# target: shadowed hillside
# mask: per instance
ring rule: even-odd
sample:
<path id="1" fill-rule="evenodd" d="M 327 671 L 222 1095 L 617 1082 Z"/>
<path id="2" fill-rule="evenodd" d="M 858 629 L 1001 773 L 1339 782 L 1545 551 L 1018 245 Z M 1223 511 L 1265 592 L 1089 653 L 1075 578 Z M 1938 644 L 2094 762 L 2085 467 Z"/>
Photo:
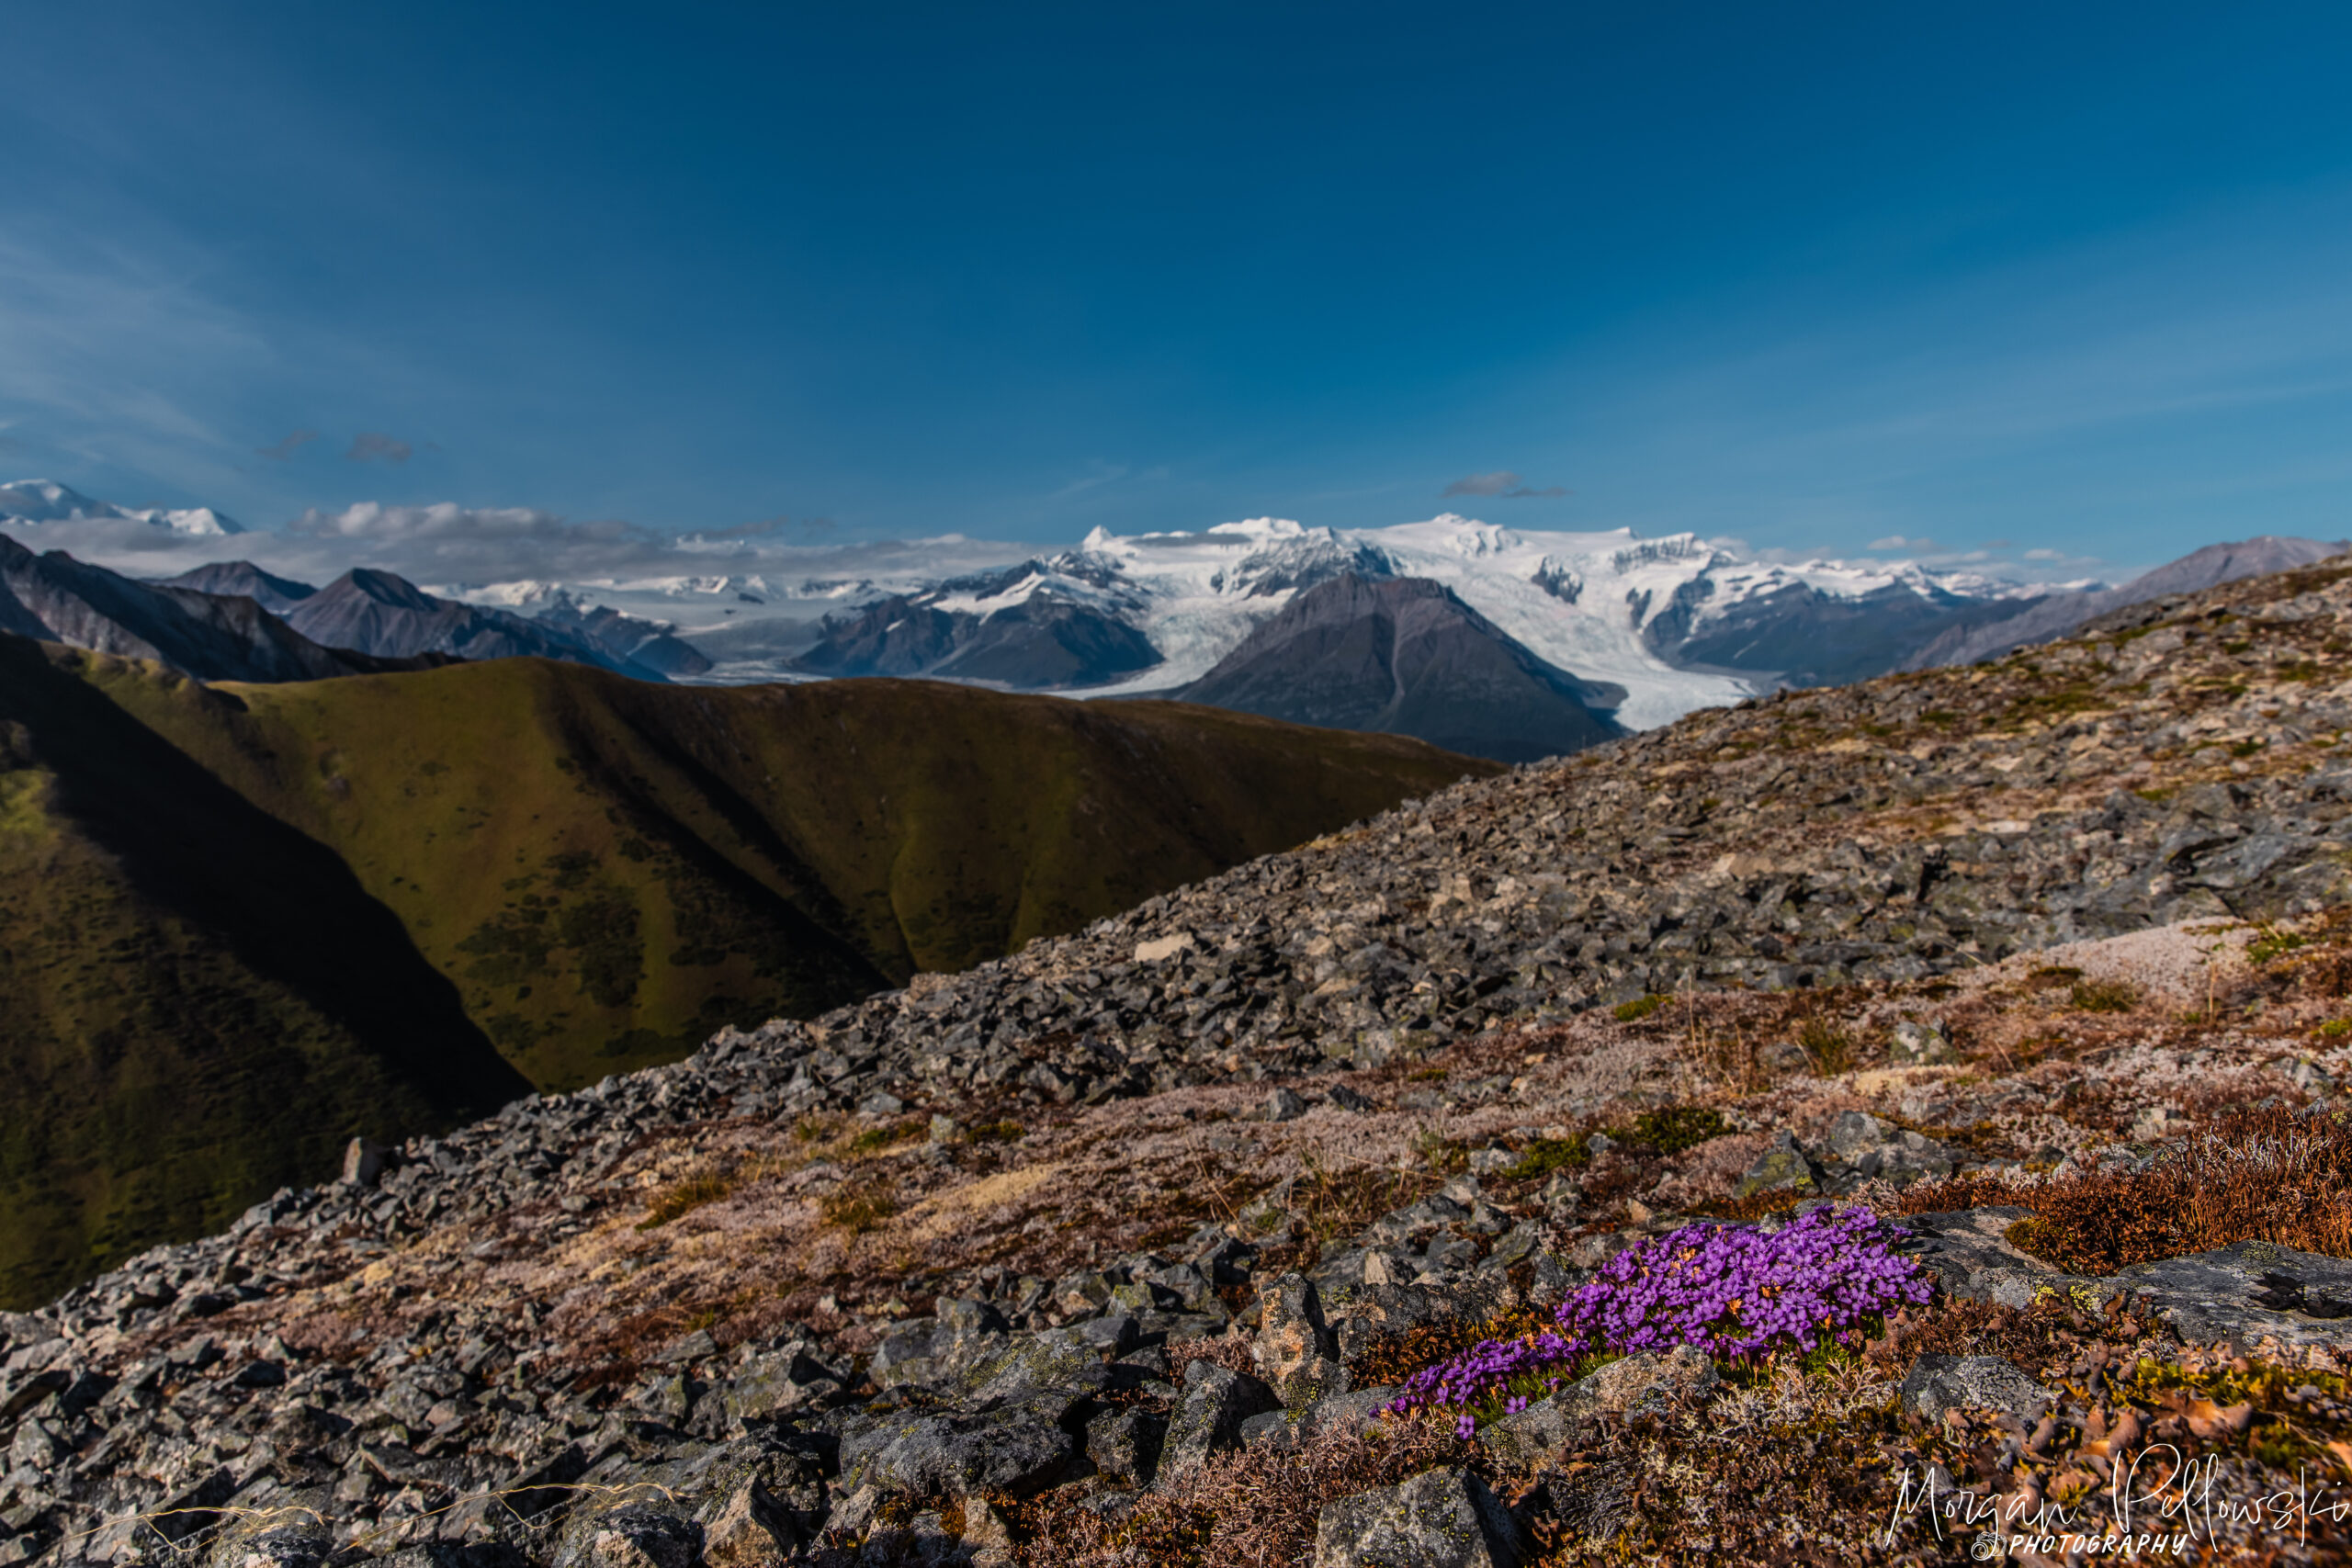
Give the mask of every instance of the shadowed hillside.
<path id="1" fill-rule="evenodd" d="M 298 685 L 203 686 L 145 663 L 7 638 L 0 663 L 0 716 L 11 721 L 5 790 L 6 1089 L 5 1294 L 24 1301 L 143 1242 L 202 1229 L 284 1181 L 319 1179 L 350 1134 L 418 1132 L 532 1087 L 557 1089 L 684 1054 L 723 1024 L 818 1012 L 931 971 L 962 968 L 1489 768 L 1397 739 L 1300 729 L 1246 716 L 1152 702 L 1096 706 L 910 681 L 704 691 L 648 685 L 581 666 L 529 659 Z"/>
<path id="2" fill-rule="evenodd" d="M 355 1133 L 391 1138 L 492 1109 L 527 1087 L 464 1014 L 455 988 L 427 965 L 400 924 L 333 853 L 239 795 L 74 676 L 76 663 L 137 671 L 160 700 L 214 721 L 233 712 L 232 701 L 144 667 L 0 637 L 0 1033 L 6 1066 L 0 1120 L 0 1300 L 29 1302 L 154 1238 L 215 1227 L 277 1185 L 316 1179 Z"/>

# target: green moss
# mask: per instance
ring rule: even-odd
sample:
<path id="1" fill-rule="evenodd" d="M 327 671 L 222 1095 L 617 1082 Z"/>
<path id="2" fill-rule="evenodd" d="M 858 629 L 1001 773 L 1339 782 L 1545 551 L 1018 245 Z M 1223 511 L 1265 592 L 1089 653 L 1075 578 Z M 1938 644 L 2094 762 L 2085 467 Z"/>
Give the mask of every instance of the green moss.
<path id="1" fill-rule="evenodd" d="M 1677 1154 L 1732 1131 L 1721 1113 L 1713 1109 L 1685 1106 L 1644 1112 L 1635 1118 L 1628 1141 L 1652 1145 L 1664 1154 Z"/>
<path id="2" fill-rule="evenodd" d="M 1612 1014 L 1619 1021 L 1633 1022 L 1648 1017 L 1664 1006 L 1669 998 L 1664 995 L 1652 993 L 1620 1004 L 1612 1009 Z"/>
<path id="3" fill-rule="evenodd" d="M 1556 1170 L 1581 1168 L 1589 1163 L 1590 1154 L 1583 1140 L 1538 1138 L 1520 1152 L 1517 1159 L 1498 1173 L 1502 1179 L 1527 1180 L 1548 1175 Z"/>

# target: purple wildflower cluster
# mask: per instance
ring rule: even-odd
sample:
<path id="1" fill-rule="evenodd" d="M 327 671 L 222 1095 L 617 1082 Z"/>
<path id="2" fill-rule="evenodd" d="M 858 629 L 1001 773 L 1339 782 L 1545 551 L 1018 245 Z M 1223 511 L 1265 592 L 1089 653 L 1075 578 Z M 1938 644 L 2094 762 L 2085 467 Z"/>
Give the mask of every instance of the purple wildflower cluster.
<path id="1" fill-rule="evenodd" d="M 1541 1332 L 1509 1340 L 1487 1340 L 1410 1376 L 1389 1411 L 1435 1407 L 1457 1410 L 1464 1436 L 1474 1432 L 1477 1417 L 1507 1415 L 1561 1387 L 1577 1362 L 1594 1354 L 1658 1350 L 1687 1343 L 1718 1359 L 1739 1359 L 1786 1349 L 1811 1352 L 1828 1336 L 1845 1346 L 1859 1341 L 1865 1320 L 1903 1303 L 1927 1302 L 1931 1285 L 1917 1262 L 1893 1250 L 1902 1232 L 1862 1207 L 1836 1212 L 1826 1207 L 1806 1212 L 1775 1231 L 1702 1221 L 1620 1254 L 1559 1307 L 1556 1316 L 1563 1333 Z"/>
<path id="2" fill-rule="evenodd" d="M 1892 1250 L 1900 1233 L 1863 1207 L 1834 1212 L 1825 1207 L 1809 1211 L 1771 1234 L 1753 1227 L 1700 1223 L 1616 1256 L 1559 1310 L 1562 1325 L 1611 1349 L 1631 1352 L 1689 1344 L 1720 1359 L 1739 1359 L 1786 1347 L 1811 1352 L 1826 1334 L 1850 1346 L 1863 1320 L 1901 1303 L 1927 1302 L 1931 1288 L 1917 1261 Z"/>

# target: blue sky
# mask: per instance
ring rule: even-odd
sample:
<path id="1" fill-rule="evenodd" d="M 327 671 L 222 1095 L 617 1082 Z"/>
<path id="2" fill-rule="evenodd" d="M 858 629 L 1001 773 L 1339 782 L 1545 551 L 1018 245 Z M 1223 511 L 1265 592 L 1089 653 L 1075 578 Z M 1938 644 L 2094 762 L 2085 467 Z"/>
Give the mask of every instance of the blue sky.
<path id="1" fill-rule="evenodd" d="M 788 519 L 783 536 L 851 541 L 948 533 L 1043 542 L 1272 513 L 1347 527 L 1460 510 L 1524 526 L 1696 530 L 1782 550 L 2097 558 L 2109 576 L 2225 536 L 2352 534 L 2352 12 L 2341 6 L 1257 6 L 145 5 L 82 1 L 10 13 L 0 128 L 0 465 L 130 504 L 214 504 L 261 527 L 366 501 L 523 509 L 669 532 Z"/>

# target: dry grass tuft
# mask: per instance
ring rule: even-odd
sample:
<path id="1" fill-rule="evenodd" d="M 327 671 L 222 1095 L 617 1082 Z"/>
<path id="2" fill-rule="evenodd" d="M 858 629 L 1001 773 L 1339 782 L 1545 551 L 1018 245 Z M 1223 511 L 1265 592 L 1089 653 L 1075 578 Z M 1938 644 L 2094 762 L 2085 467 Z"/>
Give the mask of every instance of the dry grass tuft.
<path id="1" fill-rule="evenodd" d="M 857 1235 L 873 1230 L 899 1211 L 898 1200 L 888 1185 L 877 1180 L 844 1186 L 824 1195 L 818 1203 L 823 1223 Z"/>
<path id="2" fill-rule="evenodd" d="M 2340 1114 L 2308 1116 L 2276 1107 L 2226 1113 L 2193 1134 L 2144 1171 L 2098 1171 L 2013 1183 L 1974 1174 L 1914 1184 L 1895 1201 L 1900 1213 L 1917 1213 L 1995 1204 L 2021 1205 L 2032 1214 L 2009 1232 L 2010 1243 L 2070 1272 L 2101 1277 L 2138 1263 L 2211 1250 L 2247 1238 L 2329 1256 L 2352 1258 L 2352 1122 Z"/>

